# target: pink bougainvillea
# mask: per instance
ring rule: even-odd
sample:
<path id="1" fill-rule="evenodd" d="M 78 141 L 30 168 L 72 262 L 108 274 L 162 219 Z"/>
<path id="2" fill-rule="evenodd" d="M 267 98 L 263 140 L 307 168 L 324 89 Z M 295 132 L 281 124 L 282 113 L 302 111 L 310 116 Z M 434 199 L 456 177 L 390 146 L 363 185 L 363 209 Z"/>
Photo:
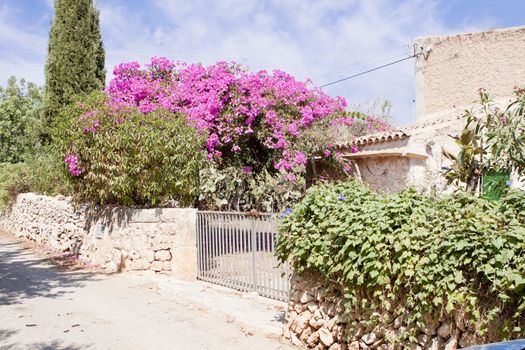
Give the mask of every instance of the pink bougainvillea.
<path id="1" fill-rule="evenodd" d="M 391 127 L 385 120 L 371 116 L 367 116 L 365 120 L 367 124 L 367 128 L 375 132 L 383 132 L 391 129 Z"/>
<path id="2" fill-rule="evenodd" d="M 146 115 L 159 108 L 171 112 L 185 115 L 189 124 L 201 131 L 206 139 L 203 149 L 207 152 L 207 158 L 220 164 L 228 163 L 240 166 L 246 173 L 270 166 L 290 173 L 303 172 L 310 154 L 298 144 L 304 132 L 318 121 L 328 120 L 331 125 L 351 126 L 354 121 L 353 117 L 345 111 L 346 101 L 340 97 L 332 98 L 319 89 L 311 86 L 309 82 L 301 82 L 281 70 L 249 72 L 234 62 L 220 62 L 207 67 L 200 64 L 187 64 L 160 57 L 153 57 L 150 63 L 142 66 L 137 62 L 121 63 L 114 68 L 114 77 L 107 88 L 108 103 L 113 111 L 124 111 L 133 108 Z M 100 126 L 96 111 L 88 111 L 80 117 L 84 134 L 95 134 Z M 343 159 L 331 149 L 332 145 L 319 145 L 325 158 Z M 70 170 L 76 177 L 82 172 L 73 158 L 68 158 Z M 366 120 L 370 129 L 380 126 L 376 120 Z M 126 122 L 120 118 L 117 123 Z"/>
<path id="3" fill-rule="evenodd" d="M 100 122 L 97 117 L 97 111 L 88 111 L 83 114 L 80 118 L 80 120 L 83 124 L 84 125 L 83 130 L 84 133 L 95 133 L 98 129 L 100 126 Z"/>
<path id="4" fill-rule="evenodd" d="M 242 163 L 257 167 L 257 163 L 270 161 L 276 169 L 290 170 L 304 167 L 307 158 L 303 151 L 295 148 L 296 140 L 301 137 L 303 131 L 318 120 L 332 116 L 335 121 L 347 125 L 351 124 L 353 118 L 345 117 L 344 110 L 347 103 L 340 97 L 332 98 L 317 88 L 312 88 L 307 83 L 298 81 L 285 72 L 277 70 L 273 72 L 261 71 L 253 73 L 245 71 L 235 63 L 220 62 L 207 67 L 197 64 L 175 63 L 167 59 L 154 57 L 148 65 L 141 67 L 137 62 L 123 63 L 114 68 L 114 77 L 107 90 L 111 106 L 116 109 L 138 107 L 140 111 L 146 114 L 158 108 L 185 114 L 191 124 L 208 134 L 205 146 L 209 159 L 221 161 L 240 155 Z"/>
<path id="5" fill-rule="evenodd" d="M 73 154 L 69 154 L 65 157 L 64 161 L 68 166 L 70 173 L 74 176 L 78 176 L 82 173 L 82 169 L 80 167 L 78 163 L 78 159 L 77 155 Z"/>

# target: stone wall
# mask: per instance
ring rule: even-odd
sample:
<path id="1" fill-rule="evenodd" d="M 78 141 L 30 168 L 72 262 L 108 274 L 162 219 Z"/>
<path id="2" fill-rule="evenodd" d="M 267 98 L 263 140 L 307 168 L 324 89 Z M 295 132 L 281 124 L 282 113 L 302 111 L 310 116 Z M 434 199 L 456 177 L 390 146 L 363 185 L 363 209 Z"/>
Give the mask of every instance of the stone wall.
<path id="1" fill-rule="evenodd" d="M 347 314 L 343 312 L 343 303 L 340 290 L 335 285 L 327 285 L 316 273 L 308 272 L 301 277 L 293 276 L 291 287 L 291 295 L 287 311 L 283 336 L 299 347 L 307 348 L 336 350 L 381 349 L 427 349 L 438 350 L 445 349 L 449 350 L 478 344 L 483 342 L 466 324 L 464 320 L 464 313 L 458 310 L 455 315 L 453 320 L 438 320 L 430 318 L 425 319 L 426 326 L 420 330 L 417 336 L 417 344 L 396 343 L 395 339 L 405 332 L 406 328 L 403 316 L 395 317 L 387 312 L 374 312 L 368 315 Z M 357 325 L 351 333 L 347 329 L 348 322 L 355 322 Z M 364 322 L 374 319 L 376 322 Z M 370 323 L 375 325 L 366 325 Z"/>
<path id="2" fill-rule="evenodd" d="M 0 227 L 17 235 L 47 246 L 56 251 L 77 256 L 81 259 L 111 272 L 130 270 L 149 270 L 157 272 L 169 273 L 181 278 L 192 279 L 196 278 L 196 246 L 195 237 L 196 209 L 186 208 L 165 208 L 141 209 L 114 207 L 96 208 L 85 206 L 75 206 L 70 199 L 62 196 L 54 197 L 27 193 L 19 195 L 11 207 L 0 213 Z"/>
<path id="3" fill-rule="evenodd" d="M 423 49 L 423 53 L 417 57 L 415 67 L 416 93 L 416 116 L 417 121 L 430 118 L 432 113 L 440 112 L 453 109 L 462 109 L 479 98 L 477 91 L 481 88 L 486 88 L 493 98 L 505 100 L 512 96 L 514 86 L 523 86 L 525 82 L 525 66 L 522 61 L 525 54 L 525 27 L 516 27 L 473 33 L 465 33 L 456 35 L 416 38 L 416 46 Z"/>

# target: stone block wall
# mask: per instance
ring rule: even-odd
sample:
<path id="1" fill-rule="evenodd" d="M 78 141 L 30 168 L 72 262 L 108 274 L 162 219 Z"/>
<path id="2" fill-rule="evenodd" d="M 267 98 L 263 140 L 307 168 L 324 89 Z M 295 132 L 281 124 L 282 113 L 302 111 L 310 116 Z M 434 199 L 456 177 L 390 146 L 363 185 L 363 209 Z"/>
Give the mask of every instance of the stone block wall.
<path id="1" fill-rule="evenodd" d="M 164 208 L 142 209 L 115 207 L 106 207 L 102 208 L 74 205 L 70 199 L 62 196 L 54 197 L 26 193 L 19 195 L 11 207 L 0 213 L 0 228 L 60 252 L 75 255 L 110 272 L 132 270 L 149 270 L 157 272 L 169 273 L 181 278 L 192 279 L 196 278 L 196 209 L 188 208 Z"/>
<path id="2" fill-rule="evenodd" d="M 338 350 L 383 349 L 417 349 L 448 350 L 475 345 L 484 342 L 466 325 L 464 313 L 458 310 L 452 320 L 440 320 L 429 318 L 424 319 L 426 326 L 420 330 L 417 336 L 417 344 L 398 343 L 394 340 L 407 330 L 403 316 L 394 317 L 391 313 L 378 311 L 368 315 L 347 314 L 343 310 L 343 302 L 340 291 L 336 286 L 326 283 L 314 272 L 309 271 L 302 276 L 294 276 L 292 280 L 290 300 L 288 306 L 283 336 L 294 344 L 302 348 Z M 348 322 L 354 322 L 358 324 L 351 333 L 347 329 Z M 377 321 L 368 326 L 373 317 Z"/>

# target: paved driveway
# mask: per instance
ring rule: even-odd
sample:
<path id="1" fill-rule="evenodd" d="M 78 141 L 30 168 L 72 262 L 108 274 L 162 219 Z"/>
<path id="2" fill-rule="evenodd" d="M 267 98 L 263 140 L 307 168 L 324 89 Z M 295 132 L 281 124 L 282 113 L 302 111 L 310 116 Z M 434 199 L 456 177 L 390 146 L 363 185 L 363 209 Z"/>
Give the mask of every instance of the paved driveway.
<path id="1" fill-rule="evenodd" d="M 256 296 L 246 295 L 198 282 L 186 282 L 158 276 L 130 274 L 117 274 L 113 275 L 57 268 L 28 250 L 24 249 L 10 237 L 0 232 L 0 349 L 191 349 L 294 349 L 278 340 L 283 316 L 284 304 Z"/>

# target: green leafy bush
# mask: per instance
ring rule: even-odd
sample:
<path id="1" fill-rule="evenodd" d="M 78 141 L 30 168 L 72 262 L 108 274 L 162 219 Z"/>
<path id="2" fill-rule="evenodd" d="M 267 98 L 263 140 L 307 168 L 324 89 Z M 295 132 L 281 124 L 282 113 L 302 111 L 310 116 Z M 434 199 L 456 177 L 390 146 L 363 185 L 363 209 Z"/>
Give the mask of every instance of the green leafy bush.
<path id="1" fill-rule="evenodd" d="M 65 172 L 63 170 L 64 166 L 62 160 L 54 153 L 49 150 L 46 155 L 34 155 L 28 158 L 23 162 L 14 164 L 10 163 L 0 163 L 0 207 L 8 206 L 15 198 L 17 194 L 25 192 L 33 192 L 50 195 L 70 195 L 72 190 L 67 181 Z"/>
<path id="2" fill-rule="evenodd" d="M 40 115 L 41 91 L 37 86 L 31 83 L 26 83 L 23 79 L 19 81 L 14 77 L 9 77 L 6 88 L 0 88 L 0 163 L 5 162 L 15 163 L 22 161 L 29 154 L 35 153 L 40 147 L 40 133 L 42 126 Z"/>
<path id="3" fill-rule="evenodd" d="M 415 329 L 422 327 L 425 315 L 431 315 L 437 319 L 451 317 L 456 308 L 467 311 L 471 326 L 481 335 L 493 338 L 524 336 L 525 285 L 525 196 L 523 192 L 511 193 L 500 202 L 492 202 L 463 193 L 443 198 L 428 198 L 412 190 L 390 195 L 380 195 L 358 182 L 345 182 L 332 185 L 322 184 L 310 189 L 305 197 L 284 220 L 280 227 L 281 233 L 277 248 L 278 257 L 283 261 L 288 260 L 297 272 L 314 269 L 343 288 L 346 311 L 366 315 L 380 309 L 399 315 L 409 312 L 407 336 Z"/>
<path id="4" fill-rule="evenodd" d="M 59 144 L 70 172 L 69 178 L 73 186 L 76 199 L 97 204 L 151 205 L 161 205 L 173 200 L 183 206 L 193 205 L 198 193 L 198 169 L 202 158 L 199 147 L 202 143 L 194 129 L 186 124 L 186 117 L 159 109 L 146 115 L 133 108 L 120 111 L 115 111 L 106 104 L 107 98 L 101 93 L 95 93 L 68 107 L 61 114 L 60 122 L 55 127 L 55 140 Z"/>
<path id="5" fill-rule="evenodd" d="M 209 210 L 259 211 L 266 212 L 279 212 L 288 206 L 299 201 L 304 194 L 305 188 L 305 181 L 302 175 L 298 174 L 294 181 L 290 181 L 286 178 L 292 175 L 281 172 L 274 174 L 265 169 L 259 172 L 243 170 L 233 166 L 219 169 L 208 162 L 200 171 L 201 182 L 200 187 L 199 208 Z"/>

